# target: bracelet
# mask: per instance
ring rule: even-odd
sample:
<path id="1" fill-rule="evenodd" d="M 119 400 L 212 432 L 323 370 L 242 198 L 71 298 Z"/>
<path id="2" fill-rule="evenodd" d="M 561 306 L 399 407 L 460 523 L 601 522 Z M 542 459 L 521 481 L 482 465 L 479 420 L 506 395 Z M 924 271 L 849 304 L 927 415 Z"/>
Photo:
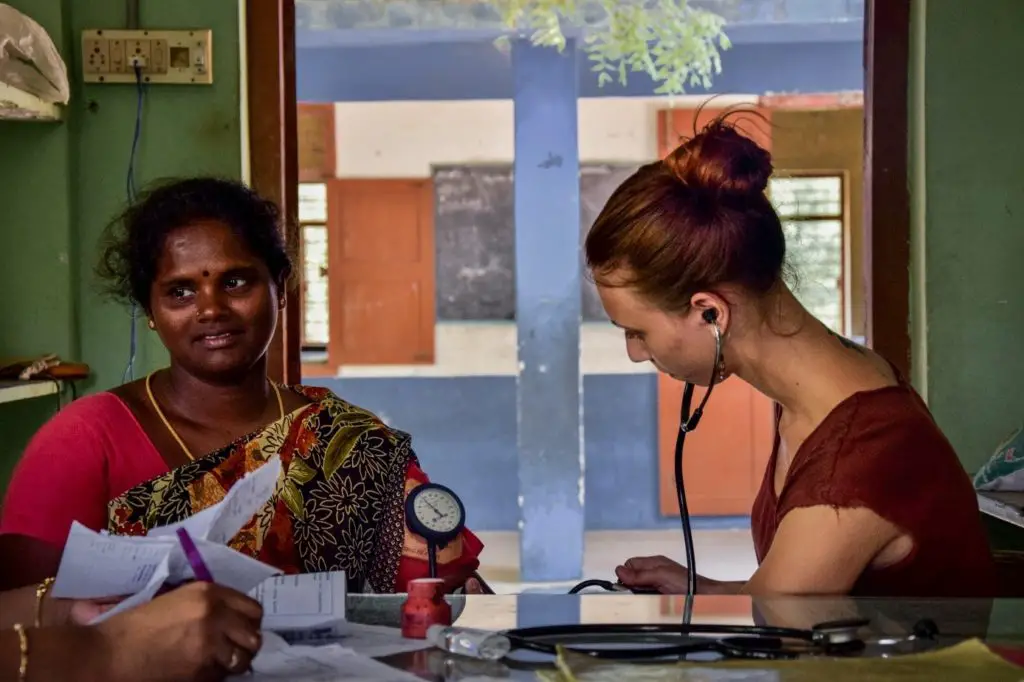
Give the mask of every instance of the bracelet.
<path id="1" fill-rule="evenodd" d="M 28 673 L 29 651 L 29 643 L 27 631 L 20 623 L 16 623 L 13 627 L 17 633 L 19 638 L 20 661 L 19 668 L 19 674 L 18 678 L 19 682 L 26 682 Z"/>
<path id="2" fill-rule="evenodd" d="M 42 618 L 43 602 L 44 598 L 51 588 L 55 580 L 53 577 L 48 577 L 36 587 L 36 602 L 35 623 L 35 627 L 38 628 L 42 626 Z"/>

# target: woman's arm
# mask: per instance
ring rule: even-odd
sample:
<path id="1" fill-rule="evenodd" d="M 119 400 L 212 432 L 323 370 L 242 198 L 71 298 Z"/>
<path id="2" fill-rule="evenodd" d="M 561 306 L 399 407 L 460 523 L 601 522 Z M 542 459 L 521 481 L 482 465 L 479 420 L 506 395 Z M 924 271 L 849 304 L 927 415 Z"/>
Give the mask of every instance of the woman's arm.
<path id="1" fill-rule="evenodd" d="M 840 595 L 848 593 L 862 573 L 883 548 L 901 535 L 899 529 L 870 510 L 862 508 L 837 509 L 824 505 L 791 510 L 781 522 L 769 553 L 749 581 L 720 581 L 699 576 L 697 594 L 805 595 Z M 687 569 L 665 556 L 633 558 L 615 570 L 618 578 L 625 586 L 653 588 L 664 594 L 687 594 Z"/>
<path id="2" fill-rule="evenodd" d="M 62 548 L 36 538 L 20 535 L 0 535 L 0 557 L 17 557 L 17 561 L 0 562 L 0 590 L 12 590 L 18 588 L 37 585 L 47 578 L 55 576 L 62 554 Z"/>
<path id="3" fill-rule="evenodd" d="M 768 553 L 751 579 L 742 589 L 743 593 L 758 595 L 784 594 L 789 595 L 843 595 L 849 592 L 863 572 L 886 546 L 901 536 L 901 530 L 868 508 L 836 508 L 822 505 L 793 509 L 783 517 Z"/>
<path id="4" fill-rule="evenodd" d="M 78 401 L 57 414 L 34 435 L 15 468 L 7 489 L 0 518 L 0 550 L 7 556 L 18 556 L 18 567 L 0 570 L 17 574 L 0 576 L 0 588 L 20 587 L 54 575 L 59 564 L 61 553 L 73 521 L 77 521 L 92 529 L 104 528 L 108 498 L 106 443 L 89 422 L 88 417 L 103 418 L 102 403 L 89 396 Z"/>
<path id="5" fill-rule="evenodd" d="M 0 630 L 11 628 L 16 622 L 28 625 L 34 624 L 36 603 L 36 589 L 33 585 L 19 589 L 0 592 Z"/>
<path id="6" fill-rule="evenodd" d="M 34 626 L 38 616 L 41 627 L 47 627 L 89 624 L 94 618 L 118 604 L 119 599 L 89 600 L 56 599 L 49 595 L 49 590 L 45 590 L 41 599 L 39 595 L 39 585 L 31 585 L 22 588 L 0 592 L 0 630 L 11 627 L 16 623 Z"/>
<path id="7" fill-rule="evenodd" d="M 25 682 L 48 680 L 63 682 L 102 682 L 107 679 L 101 664 L 105 651 L 101 646 L 101 638 L 95 628 L 81 627 L 53 627 L 38 629 L 25 629 L 28 647 L 28 667 Z M 0 628 L 0 680 L 18 681 L 22 659 L 20 635 L 12 628 Z"/>
<path id="8" fill-rule="evenodd" d="M 134 682 L 143 679 L 153 682 L 178 682 L 182 680 L 218 680 L 245 672 L 261 645 L 260 629 L 262 609 L 259 603 L 240 593 L 211 583 L 195 582 L 156 598 L 152 601 L 114 616 L 95 626 L 26 628 L 21 635 L 16 629 L 0 629 L 0 681 L 19 680 L 23 661 L 27 663 L 26 682 Z"/>

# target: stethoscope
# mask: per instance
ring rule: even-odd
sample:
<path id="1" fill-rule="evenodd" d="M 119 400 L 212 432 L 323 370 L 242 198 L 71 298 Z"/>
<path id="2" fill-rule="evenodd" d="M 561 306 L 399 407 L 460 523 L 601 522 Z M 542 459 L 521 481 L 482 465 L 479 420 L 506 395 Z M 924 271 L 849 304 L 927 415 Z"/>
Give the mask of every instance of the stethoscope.
<path id="1" fill-rule="evenodd" d="M 827 656 L 846 656 L 859 654 L 870 645 L 878 649 L 883 656 L 921 642 L 934 642 L 939 630 L 933 620 L 923 619 L 906 635 L 867 639 L 861 636 L 861 630 L 870 624 L 869 619 L 849 619 L 821 623 L 806 629 L 772 626 L 720 625 L 702 624 L 584 624 L 545 626 L 514 629 L 499 633 L 509 640 L 512 650 L 525 650 L 557 657 L 559 649 L 600 659 L 625 660 L 650 659 L 685 659 L 695 654 L 711 654 L 726 658 L 756 660 L 783 660 L 812 655 Z M 572 640 L 593 642 L 598 639 L 604 642 L 603 647 L 592 644 L 573 644 Z M 642 646 L 622 647 L 608 645 L 624 641 Z"/>

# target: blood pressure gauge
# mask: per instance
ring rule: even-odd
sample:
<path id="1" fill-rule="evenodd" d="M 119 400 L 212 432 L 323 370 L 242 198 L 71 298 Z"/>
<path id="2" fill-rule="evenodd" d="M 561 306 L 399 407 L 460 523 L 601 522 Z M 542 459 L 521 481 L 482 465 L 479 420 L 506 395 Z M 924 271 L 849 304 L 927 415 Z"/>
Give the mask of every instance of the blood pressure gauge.
<path id="1" fill-rule="evenodd" d="M 461 533 L 465 526 L 465 507 L 456 494 L 447 487 L 434 483 L 424 483 L 411 491 L 407 497 L 405 507 L 406 524 L 413 533 L 424 538 L 428 546 L 429 577 L 437 578 L 436 561 L 437 549 L 445 547 Z"/>

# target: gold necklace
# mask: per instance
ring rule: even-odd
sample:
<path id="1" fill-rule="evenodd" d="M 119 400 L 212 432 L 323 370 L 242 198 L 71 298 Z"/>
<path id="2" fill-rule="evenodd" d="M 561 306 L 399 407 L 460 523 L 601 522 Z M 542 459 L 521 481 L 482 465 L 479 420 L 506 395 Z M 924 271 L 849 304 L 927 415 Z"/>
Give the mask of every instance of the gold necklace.
<path id="1" fill-rule="evenodd" d="M 149 399 L 156 413 L 175 440 L 184 452 L 190 461 L 194 461 L 195 458 L 190 450 L 183 441 L 164 414 L 155 398 L 151 388 L 151 379 L 154 373 L 147 375 L 145 382 L 146 391 Z M 280 391 L 277 385 L 271 381 L 270 384 L 275 393 L 277 400 L 281 419 L 285 417 L 283 401 Z"/>

